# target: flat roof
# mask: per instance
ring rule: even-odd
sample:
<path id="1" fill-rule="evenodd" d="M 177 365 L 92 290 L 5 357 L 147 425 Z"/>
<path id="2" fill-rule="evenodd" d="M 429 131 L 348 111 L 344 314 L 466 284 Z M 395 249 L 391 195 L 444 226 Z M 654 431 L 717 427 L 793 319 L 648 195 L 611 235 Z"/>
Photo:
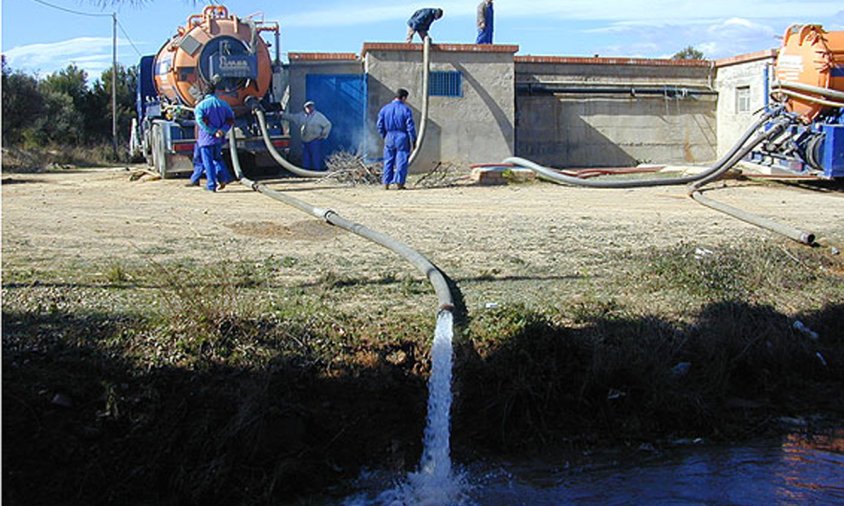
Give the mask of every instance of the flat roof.
<path id="1" fill-rule="evenodd" d="M 307 52 L 289 52 L 288 57 L 289 61 L 354 61 L 358 59 L 357 55 L 354 53 L 336 53 L 314 52 L 315 53 Z"/>
<path id="2" fill-rule="evenodd" d="M 615 65 L 652 66 L 695 67 L 708 67 L 712 65 L 711 60 L 686 60 L 664 59 L 633 58 L 617 57 L 571 57 L 565 56 L 517 55 L 514 62 L 519 63 L 556 64 Z"/>
<path id="3" fill-rule="evenodd" d="M 769 49 L 750 53 L 744 54 L 717 60 L 715 62 L 716 67 L 721 67 L 738 64 L 767 59 L 775 59 L 777 55 L 777 49 Z"/>
<path id="4" fill-rule="evenodd" d="M 438 52 L 467 52 L 490 53 L 516 53 L 519 49 L 519 45 L 491 44 L 442 44 L 432 43 L 431 49 Z M 423 45 L 420 43 L 396 43 L 374 42 L 368 42 L 363 44 L 361 54 L 362 58 L 368 51 L 399 51 L 418 52 L 422 51 Z"/>

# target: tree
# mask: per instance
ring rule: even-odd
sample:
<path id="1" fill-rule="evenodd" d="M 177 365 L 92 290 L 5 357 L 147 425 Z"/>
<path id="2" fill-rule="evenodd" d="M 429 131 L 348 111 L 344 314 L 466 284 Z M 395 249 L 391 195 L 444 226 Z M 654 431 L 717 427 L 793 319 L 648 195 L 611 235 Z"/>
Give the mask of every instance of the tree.
<path id="1" fill-rule="evenodd" d="M 700 60 L 704 59 L 704 53 L 690 45 L 676 53 L 672 57 L 672 59 L 677 60 Z"/>
<path id="2" fill-rule="evenodd" d="M 26 131 L 32 129 L 43 112 L 43 100 L 38 89 L 38 82 L 36 78 L 17 71 L 12 72 L 3 56 L 2 61 L 2 139 L 5 146 L 19 143 L 24 137 Z"/>

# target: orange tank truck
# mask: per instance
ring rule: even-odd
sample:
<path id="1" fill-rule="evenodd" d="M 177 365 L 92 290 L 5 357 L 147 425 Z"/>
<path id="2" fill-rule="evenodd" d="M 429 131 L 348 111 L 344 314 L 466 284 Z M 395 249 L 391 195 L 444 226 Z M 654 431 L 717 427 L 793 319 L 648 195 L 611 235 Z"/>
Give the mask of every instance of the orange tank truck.
<path id="1" fill-rule="evenodd" d="M 798 115 L 805 124 L 814 121 L 823 113 L 844 105 L 844 31 L 828 32 L 818 25 L 793 25 L 787 29 L 783 38 L 783 44 L 778 53 L 775 69 L 776 82 L 773 89 L 786 104 L 788 110 Z"/>
<path id="2" fill-rule="evenodd" d="M 238 150 L 248 152 L 247 158 L 259 166 L 270 160 L 257 120 L 249 111 L 256 103 L 266 110 L 267 134 L 273 147 L 285 150 L 290 142 L 282 127 L 279 102 L 286 87 L 285 73 L 280 59 L 279 24 L 252 17 L 239 18 L 220 5 L 209 5 L 199 14 L 192 15 L 154 55 L 143 56 L 138 65 L 138 87 L 136 95 L 136 117 L 133 121 L 130 142 L 130 153 L 135 158 L 144 158 L 163 177 L 170 177 L 178 173 L 192 170 L 192 158 L 195 142 L 195 123 L 192 109 L 201 99 L 209 84 L 216 84 L 218 95 L 233 107 L 236 117 L 235 131 L 239 132 Z M 272 43 L 263 39 L 266 33 L 275 35 Z M 273 45 L 275 50 L 274 59 L 269 54 Z"/>
<path id="3" fill-rule="evenodd" d="M 201 14 L 192 15 L 173 37 L 161 47 L 154 60 L 155 85 L 159 94 L 172 102 L 191 107 L 202 98 L 202 87 L 213 80 L 221 82 L 225 91 L 223 98 L 238 112 L 245 111 L 244 102 L 247 97 L 264 97 L 270 85 L 273 71 L 267 45 L 259 35 L 263 31 L 278 31 L 278 24 L 267 25 L 249 20 L 243 20 L 229 13 L 225 6 L 212 5 L 206 7 Z"/>

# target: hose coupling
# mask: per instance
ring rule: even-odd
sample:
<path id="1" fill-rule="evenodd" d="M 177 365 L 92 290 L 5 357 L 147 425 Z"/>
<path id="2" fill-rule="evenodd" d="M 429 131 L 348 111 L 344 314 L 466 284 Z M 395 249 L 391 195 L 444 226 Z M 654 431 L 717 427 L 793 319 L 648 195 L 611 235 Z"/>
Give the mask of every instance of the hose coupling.
<path id="1" fill-rule="evenodd" d="M 454 305 L 449 303 L 442 303 L 438 308 L 438 313 L 445 311 L 449 312 L 453 312 L 454 310 Z"/>
<path id="2" fill-rule="evenodd" d="M 249 107 L 253 111 L 259 110 L 263 111 L 263 108 L 259 100 L 253 96 L 249 96 L 244 100 L 244 104 Z"/>

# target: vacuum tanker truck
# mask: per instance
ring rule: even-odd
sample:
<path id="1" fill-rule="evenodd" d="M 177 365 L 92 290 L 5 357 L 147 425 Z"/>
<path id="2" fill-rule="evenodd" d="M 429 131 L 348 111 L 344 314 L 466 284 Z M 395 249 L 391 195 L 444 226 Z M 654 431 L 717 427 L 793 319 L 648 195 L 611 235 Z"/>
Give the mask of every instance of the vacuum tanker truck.
<path id="1" fill-rule="evenodd" d="M 238 148 L 241 159 L 250 160 L 259 165 L 267 156 L 260 126 L 245 103 L 259 101 L 265 113 L 267 134 L 273 146 L 282 151 L 287 150 L 289 139 L 282 127 L 279 102 L 287 86 L 285 70 L 280 61 L 279 30 L 278 23 L 230 15 L 225 6 L 209 5 L 199 14 L 192 15 L 160 49 L 157 53 L 140 59 L 136 95 L 136 117 L 133 121 L 129 151 L 135 157 L 143 157 L 163 179 L 192 169 L 191 161 L 196 138 L 196 127 L 192 108 L 203 98 L 203 93 L 211 82 L 218 86 L 218 96 L 232 106 L 236 117 L 235 131 L 238 138 Z M 274 58 L 270 57 L 269 44 L 263 37 L 265 33 L 274 34 Z"/>
<path id="2" fill-rule="evenodd" d="M 793 25 L 786 30 L 775 63 L 770 95 L 774 100 L 769 106 L 782 106 L 794 119 L 790 127 L 777 137 L 763 143 L 751 156 L 751 161 L 793 172 L 814 175 L 826 178 L 844 178 L 844 32 L 828 32 L 818 25 Z"/>

